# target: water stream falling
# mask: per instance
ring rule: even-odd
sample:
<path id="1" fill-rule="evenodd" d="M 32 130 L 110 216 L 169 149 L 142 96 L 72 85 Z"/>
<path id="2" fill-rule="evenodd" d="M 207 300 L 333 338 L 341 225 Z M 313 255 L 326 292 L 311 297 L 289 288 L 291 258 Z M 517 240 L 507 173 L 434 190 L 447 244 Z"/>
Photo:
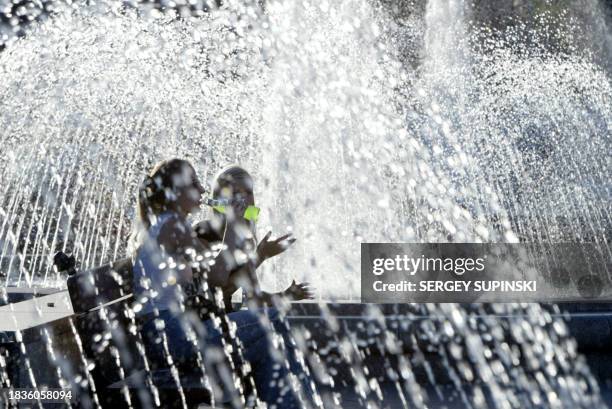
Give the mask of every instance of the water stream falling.
<path id="1" fill-rule="evenodd" d="M 607 50 L 581 51 L 562 30 L 550 33 L 540 28 L 558 24 L 567 29 L 578 23 L 570 8 L 553 17 L 545 12 L 530 17 L 542 25 L 487 27 L 473 2 L 430 0 L 422 7 L 422 18 L 398 19 L 387 7 L 369 0 L 340 1 L 267 2 L 264 10 L 257 2 L 229 1 L 219 10 L 179 19 L 145 7 L 123 7 L 117 2 L 101 2 L 97 5 L 59 4 L 55 15 L 0 52 L 0 272 L 3 285 L 64 287 L 66 281 L 53 270 L 51 256 L 58 250 L 73 251 L 82 270 L 125 257 L 138 184 L 153 162 L 178 155 L 192 160 L 202 179 L 209 181 L 222 166 L 237 162 L 251 171 L 256 182 L 256 198 L 263 211 L 259 234 L 270 228 L 278 235 L 291 230 L 299 240 L 288 256 L 263 269 L 263 287 L 278 291 L 294 278 L 314 283 L 321 300 L 359 300 L 359 242 L 596 241 L 610 254 L 610 141 L 612 93 L 609 68 L 599 63 Z M 538 305 L 492 305 L 493 312 L 516 317 L 508 319 L 490 317 L 477 324 L 475 317 L 491 311 L 479 306 L 471 310 L 447 304 L 422 307 L 421 313 L 441 318 L 402 326 L 418 326 L 421 338 L 439 349 L 458 398 L 469 407 L 519 407 L 526 403 L 560 408 L 565 401 L 582 408 L 602 405 L 596 385 L 562 322 Z M 432 374 L 428 360 L 410 361 L 397 353 L 396 329 L 387 329 L 375 341 L 391 360 L 399 359 L 401 370 L 393 374 L 402 401 L 424 408 L 429 385 L 419 385 L 410 373 L 418 367 Z M 352 367 L 360 403 L 384 406 L 378 382 L 360 369 L 363 358 L 355 341 L 337 339 L 347 364 Z M 407 31 L 419 39 L 417 64 L 405 56 L 397 43 Z M 460 384 L 481 378 L 489 387 L 465 390 Z M 590 34 L 593 38 L 610 37 L 604 20 Z M 563 42 L 561 51 L 538 48 L 538 44 Z M 368 312 L 375 322 L 384 322 L 377 307 Z M 326 403 L 341 405 L 340 397 L 325 394 Z M 331 315 L 326 323 L 333 329 L 336 321 Z M 319 371 L 329 377 L 324 363 Z"/>

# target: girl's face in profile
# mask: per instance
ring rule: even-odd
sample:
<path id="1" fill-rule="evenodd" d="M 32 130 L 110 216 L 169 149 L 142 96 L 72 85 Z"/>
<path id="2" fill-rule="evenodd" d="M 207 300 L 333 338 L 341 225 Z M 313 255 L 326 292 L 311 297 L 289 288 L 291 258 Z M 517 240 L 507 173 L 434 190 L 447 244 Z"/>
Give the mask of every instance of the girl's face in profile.
<path id="1" fill-rule="evenodd" d="M 254 206 L 255 204 L 253 189 L 253 184 L 252 179 L 248 178 L 233 183 L 229 186 L 223 189 L 221 196 L 226 199 L 230 199 L 232 202 L 232 208 L 234 215 L 242 215 L 248 206 Z"/>
<path id="2" fill-rule="evenodd" d="M 205 192 L 205 190 L 198 179 L 194 169 L 191 167 L 185 167 L 182 171 L 175 176 L 174 185 L 176 188 L 176 200 L 179 207 L 185 212 L 190 213 L 199 208 L 202 202 L 202 196 Z"/>

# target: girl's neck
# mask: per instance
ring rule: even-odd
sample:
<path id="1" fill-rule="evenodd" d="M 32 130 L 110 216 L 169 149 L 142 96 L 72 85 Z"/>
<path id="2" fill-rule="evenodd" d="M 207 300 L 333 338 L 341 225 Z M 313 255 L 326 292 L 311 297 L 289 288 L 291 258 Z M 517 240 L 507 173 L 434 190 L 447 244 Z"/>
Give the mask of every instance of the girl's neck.
<path id="1" fill-rule="evenodd" d="M 248 221 L 242 218 L 234 218 L 230 222 L 226 215 L 219 213 L 214 213 L 212 217 L 214 223 L 225 228 L 230 229 L 234 229 L 238 228 L 239 229 L 244 228 L 249 229 L 252 233 L 254 238 L 255 235 L 254 226 Z"/>
<path id="2" fill-rule="evenodd" d="M 164 213 L 169 212 L 175 213 L 176 214 L 183 219 L 186 219 L 188 215 L 188 212 L 187 212 L 179 206 L 177 205 L 169 205 L 164 211 Z"/>

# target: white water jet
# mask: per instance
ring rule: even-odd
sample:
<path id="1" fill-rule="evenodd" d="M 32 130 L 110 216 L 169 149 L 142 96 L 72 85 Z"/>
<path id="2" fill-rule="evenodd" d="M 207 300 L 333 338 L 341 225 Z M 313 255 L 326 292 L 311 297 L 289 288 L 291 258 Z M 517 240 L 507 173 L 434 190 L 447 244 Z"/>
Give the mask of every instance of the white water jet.
<path id="1" fill-rule="evenodd" d="M 575 221 L 584 216 L 597 238 L 609 223 L 609 213 L 597 188 L 609 171 L 604 157 L 606 142 L 596 138 L 610 124 L 608 76 L 585 60 L 547 56 L 525 58 L 517 50 L 492 47 L 491 54 L 470 50 L 470 29 L 462 2 L 431 1 L 426 12 L 425 63 L 416 73 L 401 64 L 394 46 L 386 43 L 382 27 L 386 17 L 366 1 L 332 2 L 269 3 L 267 15 L 256 6 L 237 1 L 200 19 L 140 18 L 133 11 L 76 9 L 58 14 L 0 55 L 2 81 L 0 121 L 3 169 L 0 174 L 0 247 L 5 283 L 59 285 L 63 282 L 51 269 L 50 256 L 59 249 L 73 250 L 83 269 L 124 256 L 139 181 L 154 161 L 171 156 L 187 156 L 208 180 L 222 165 L 238 162 L 253 172 L 256 181 L 258 202 L 264 209 L 261 228 L 271 227 L 279 234 L 290 228 L 301 240 L 294 250 L 266 271 L 262 281 L 271 289 L 281 289 L 292 276 L 312 281 L 322 298 L 357 299 L 359 241 L 494 241 L 557 237 L 550 234 L 558 213 Z M 572 365 L 578 356 L 562 324 L 538 306 L 498 305 L 491 307 L 499 314 L 525 313 L 506 322 L 490 317 L 484 327 L 472 323 L 484 310 L 468 311 L 453 305 L 429 306 L 427 312 L 445 318 L 439 323 L 427 320 L 420 329 L 428 340 L 443 352 L 450 376 L 459 382 L 477 378 L 488 380 L 497 405 L 529 403 L 558 404 L 561 397 L 586 407 L 600 404 L 597 387 L 583 364 Z M 552 158 L 545 185 L 531 174 L 540 159 L 530 151 L 549 140 L 539 134 L 553 124 L 563 137 Z M 375 380 L 360 370 L 356 376 L 363 391 L 377 388 Z M 472 397 L 462 390 L 462 399 L 482 404 L 484 392 L 477 388 Z M 565 182 L 572 166 L 587 170 L 570 185 Z M 519 139 L 534 125 L 536 130 L 524 151 Z M 531 368 L 516 367 L 517 356 L 530 357 Z M 346 349 L 359 356 L 355 346 L 343 339 Z M 571 145 L 579 146 L 579 154 L 566 156 Z M 560 371 L 567 374 L 561 383 L 553 376 Z M 575 97 L 567 98 L 568 91 L 578 87 Z M 420 398 L 419 385 L 410 385 Z"/>
<path id="2" fill-rule="evenodd" d="M 468 238 L 474 225 L 463 213 L 450 189 L 446 170 L 436 168 L 421 145 L 406 132 L 404 119 L 393 105 L 403 103 L 393 94 L 408 78 L 395 57 L 393 48 L 383 44 L 377 10 L 363 1 L 342 5 L 305 3 L 294 6 L 271 2 L 265 16 L 258 7 L 235 2 L 199 20 L 189 22 L 142 19 L 129 10 L 109 16 L 79 9 L 50 20 L 2 55 L 2 68 L 7 85 L 3 93 L 4 161 L 10 164 L 2 175 L 7 192 L 3 206 L 2 254 L 10 281 L 28 285 L 37 280 L 46 285 L 55 282 L 49 261 L 55 250 L 73 250 L 84 269 L 125 255 L 125 242 L 133 215 L 134 192 L 146 169 L 161 158 L 178 155 L 191 158 L 208 179 L 223 165 L 239 162 L 254 173 L 263 214 L 262 231 L 270 224 L 278 235 L 291 228 L 301 240 L 287 260 L 263 276 L 265 285 L 281 288 L 293 277 L 311 280 L 324 297 L 356 299 L 359 293 L 358 262 L 360 241 L 439 240 L 451 233 Z M 35 134 L 40 142 L 34 149 L 23 144 Z M 28 106 L 28 115 L 15 115 L 21 106 Z M 240 20 L 238 31 L 227 29 Z"/>

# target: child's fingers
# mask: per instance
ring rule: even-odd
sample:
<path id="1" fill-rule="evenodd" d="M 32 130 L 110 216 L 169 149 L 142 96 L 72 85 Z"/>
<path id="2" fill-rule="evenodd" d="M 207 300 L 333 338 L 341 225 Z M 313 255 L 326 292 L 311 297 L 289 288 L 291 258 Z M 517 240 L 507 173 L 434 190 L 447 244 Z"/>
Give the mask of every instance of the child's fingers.
<path id="1" fill-rule="evenodd" d="M 293 239 L 289 239 L 282 241 L 277 241 L 276 244 L 280 246 L 284 249 L 286 249 L 292 245 L 296 240 L 297 239 L 291 238 Z"/>
<path id="2" fill-rule="evenodd" d="M 277 243 L 279 243 L 286 240 L 293 235 L 290 233 L 288 233 L 275 240 L 273 240 Z"/>

